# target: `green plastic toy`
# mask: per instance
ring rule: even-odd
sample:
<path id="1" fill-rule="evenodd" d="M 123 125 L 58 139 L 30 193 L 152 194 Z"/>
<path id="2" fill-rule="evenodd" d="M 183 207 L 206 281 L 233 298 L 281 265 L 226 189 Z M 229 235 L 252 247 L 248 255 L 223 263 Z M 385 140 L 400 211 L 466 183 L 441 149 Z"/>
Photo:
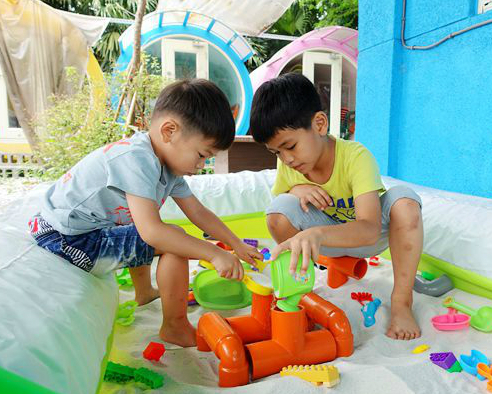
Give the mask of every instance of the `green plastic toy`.
<path id="1" fill-rule="evenodd" d="M 252 299 L 252 294 L 243 282 L 226 279 L 219 276 L 215 270 L 205 270 L 198 273 L 194 278 L 193 285 L 194 296 L 197 302 L 202 306 L 209 309 L 224 310 L 239 309 L 251 305 Z M 243 263 L 244 269 L 251 269 L 250 265 Z"/>
<path id="2" fill-rule="evenodd" d="M 302 255 L 299 256 L 298 264 L 295 274 L 291 275 L 289 271 L 291 252 L 287 251 L 282 253 L 272 264 L 271 271 L 274 293 L 278 300 L 277 307 L 283 311 L 288 312 L 299 311 L 298 304 L 303 295 L 312 291 L 315 280 L 315 275 L 314 264 L 312 260 L 309 261 L 309 265 L 306 274 L 302 276 L 299 274 L 302 264 Z"/>
<path id="3" fill-rule="evenodd" d="M 133 286 L 133 282 L 130 274 L 128 268 L 124 268 L 119 274 L 116 274 L 116 279 L 118 283 L 120 288 L 122 287 L 126 287 Z"/>
<path id="4" fill-rule="evenodd" d="M 127 326 L 133 323 L 135 319 L 134 314 L 135 310 L 138 305 L 137 301 L 127 301 L 127 302 L 120 304 L 117 311 L 116 323 L 123 326 Z"/>
<path id="5" fill-rule="evenodd" d="M 422 271 L 421 274 L 422 278 L 423 278 L 429 281 L 434 280 L 436 278 L 435 275 L 432 274 L 428 272 L 424 271 Z"/>
<path id="6" fill-rule="evenodd" d="M 476 310 L 469 307 L 460 303 L 455 301 L 453 297 L 447 297 L 443 302 L 444 307 L 452 308 L 471 316 L 470 322 L 470 326 L 480 331 L 487 332 L 492 332 L 492 307 L 488 306 L 483 306 Z"/>
<path id="7" fill-rule="evenodd" d="M 137 382 L 140 382 L 148 386 L 152 389 L 155 389 L 163 386 L 164 377 L 147 368 L 142 367 L 138 369 L 108 361 L 104 377 L 105 381 L 122 384 L 126 383 L 133 380 Z"/>
<path id="8" fill-rule="evenodd" d="M 122 384 L 126 383 L 134 379 L 134 373 L 136 369 L 131 367 L 115 363 L 108 361 L 104 377 L 105 381 L 117 383 Z"/>
<path id="9" fill-rule="evenodd" d="M 164 377 L 146 368 L 141 367 L 134 372 L 134 378 L 136 382 L 140 382 L 148 386 L 153 389 L 155 389 L 163 386 Z"/>

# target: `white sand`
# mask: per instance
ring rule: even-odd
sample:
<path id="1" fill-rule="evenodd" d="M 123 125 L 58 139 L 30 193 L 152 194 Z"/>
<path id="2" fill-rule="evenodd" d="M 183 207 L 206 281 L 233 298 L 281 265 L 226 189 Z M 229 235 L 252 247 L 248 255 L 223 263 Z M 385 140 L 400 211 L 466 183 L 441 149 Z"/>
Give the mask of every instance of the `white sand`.
<path id="1" fill-rule="evenodd" d="M 101 394 L 116 394 L 149 392 L 162 393 L 260 393 L 264 394 L 325 393 L 403 394 L 412 393 L 433 394 L 486 393 L 486 383 L 466 373 L 449 373 L 428 361 L 430 352 L 453 352 L 458 359 L 461 354 L 470 354 L 472 349 L 477 349 L 492 357 L 492 334 L 483 333 L 471 328 L 462 331 L 450 332 L 437 331 L 431 324 L 430 320 L 433 316 L 447 312 L 440 304 L 445 297 L 435 298 L 415 293 L 414 310 L 423 331 L 422 339 L 410 341 L 397 341 L 384 336 L 390 317 L 390 296 L 393 284 L 391 262 L 384 261 L 381 267 L 369 267 L 366 277 L 359 281 L 351 280 L 339 289 L 329 289 L 326 284 L 326 271 L 316 270 L 317 275 L 315 292 L 344 310 L 350 320 L 355 340 L 355 351 L 351 357 L 337 359 L 329 363 L 338 367 L 341 377 L 340 384 L 332 388 L 316 387 L 296 377 L 282 377 L 278 374 L 253 382 L 246 386 L 224 389 L 218 387 L 218 360 L 212 352 L 200 352 L 193 348 L 184 349 L 171 344 L 166 344 L 166 352 L 159 362 L 150 362 L 142 358 L 142 352 L 150 341 L 159 341 L 158 332 L 161 322 L 161 304 L 158 300 L 137 309 L 135 323 L 129 327 L 116 326 L 113 346 L 109 360 L 135 367 L 145 366 L 165 376 L 164 388 L 152 391 L 133 383 L 123 384 L 103 383 Z M 376 325 L 370 328 L 364 328 L 359 304 L 349 296 L 352 291 L 370 292 L 383 301 L 376 315 Z M 492 304 L 490 300 L 468 294 L 458 290 L 454 290 L 447 294 L 455 296 L 457 300 L 474 308 Z M 188 307 L 189 320 L 196 325 L 200 316 L 208 311 L 199 306 Z M 217 311 L 224 316 L 248 314 L 250 308 L 232 311 Z M 413 354 L 412 350 L 420 344 L 428 344 L 432 348 L 423 354 Z M 120 291 L 120 303 L 133 298 L 133 290 Z M 190 267 L 190 273 L 196 269 L 196 261 Z"/>

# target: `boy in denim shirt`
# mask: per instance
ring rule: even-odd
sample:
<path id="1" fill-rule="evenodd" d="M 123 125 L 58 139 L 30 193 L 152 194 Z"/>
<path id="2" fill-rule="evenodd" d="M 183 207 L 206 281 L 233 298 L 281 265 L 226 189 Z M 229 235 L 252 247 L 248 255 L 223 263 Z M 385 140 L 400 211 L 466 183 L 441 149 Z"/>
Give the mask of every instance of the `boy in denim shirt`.
<path id="1" fill-rule="evenodd" d="M 134 283 L 136 300 L 141 306 L 160 296 L 163 310 L 163 322 L 159 333 L 162 340 L 185 347 L 196 345 L 195 330 L 187 319 L 187 298 L 189 282 L 188 259 L 203 259 L 211 262 L 223 278 L 242 279 L 243 269 L 239 259 L 255 264 L 254 258 L 262 259 L 262 255 L 254 248 L 243 243 L 212 212 L 202 205 L 192 193 L 182 175 L 191 175 L 204 167 L 206 159 L 231 146 L 235 132 L 235 125 L 227 99 L 221 90 L 211 82 L 204 80 L 186 80 L 173 83 L 162 91 L 155 105 L 149 133 L 137 133 L 133 136 L 97 149 L 79 162 L 46 191 L 40 213 L 30 219 L 30 230 L 38 245 L 63 258 L 80 268 L 95 275 L 101 275 L 109 271 L 128 266 Z M 189 236 L 179 227 L 163 223 L 158 211 L 170 195 L 190 220 L 205 232 L 230 245 L 237 255 L 227 252 L 211 243 Z M 158 290 L 151 286 L 150 266 L 155 255 L 160 255 L 157 271 Z"/>
<path id="2" fill-rule="evenodd" d="M 305 273 L 310 256 L 316 261 L 319 254 L 335 257 L 345 256 L 370 257 L 382 252 L 389 246 L 391 251 L 394 277 L 394 285 L 391 297 L 391 321 L 385 335 L 395 339 L 410 340 L 420 336 L 420 330 L 412 313 L 412 294 L 415 275 L 422 250 L 423 234 L 420 197 L 412 190 L 402 184 L 385 191 L 376 161 L 370 152 L 358 142 L 341 140 L 328 135 L 328 117 L 322 110 L 319 96 L 313 84 L 305 77 L 299 74 L 285 74 L 262 84 L 255 94 L 252 106 L 250 126 L 254 139 L 278 156 L 277 175 L 272 191 L 276 197 L 267 210 L 267 223 L 272 236 L 279 244 L 272 252 L 272 260 L 283 250 L 292 250 L 291 271 L 295 268 L 299 253 L 303 255 L 301 274 Z"/>

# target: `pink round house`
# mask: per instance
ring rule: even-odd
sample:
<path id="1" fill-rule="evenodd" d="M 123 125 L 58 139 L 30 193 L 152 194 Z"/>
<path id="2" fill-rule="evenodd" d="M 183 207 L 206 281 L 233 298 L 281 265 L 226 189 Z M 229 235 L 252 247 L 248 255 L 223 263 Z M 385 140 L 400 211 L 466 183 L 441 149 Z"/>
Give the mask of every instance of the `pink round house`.
<path id="1" fill-rule="evenodd" d="M 358 48 L 358 31 L 346 27 L 336 26 L 331 26 L 310 32 L 297 39 L 279 51 L 269 60 L 250 74 L 252 84 L 254 92 L 264 82 L 288 72 L 301 72 L 305 75 L 314 83 L 320 94 L 323 106 L 330 118 L 330 134 L 346 138 L 350 137 L 354 130 L 356 86 Z"/>

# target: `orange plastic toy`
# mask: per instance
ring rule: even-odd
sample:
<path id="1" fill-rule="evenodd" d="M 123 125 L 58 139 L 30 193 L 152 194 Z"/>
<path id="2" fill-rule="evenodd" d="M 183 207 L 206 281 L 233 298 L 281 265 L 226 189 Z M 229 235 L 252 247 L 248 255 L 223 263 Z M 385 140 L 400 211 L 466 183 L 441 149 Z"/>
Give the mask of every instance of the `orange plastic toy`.
<path id="1" fill-rule="evenodd" d="M 272 307 L 273 296 L 253 295 L 251 315 L 223 318 L 215 312 L 206 313 L 199 319 L 197 333 L 197 348 L 201 351 L 213 351 L 220 360 L 219 369 L 219 387 L 233 387 L 248 384 L 250 375 L 253 380 L 279 372 L 288 365 L 303 364 L 318 364 L 333 360 L 338 357 L 349 356 L 353 353 L 353 337 L 349 322 L 342 310 L 314 293 L 305 294 L 299 304 L 301 310 L 293 312 L 284 312 Z M 322 330 L 310 331 L 315 324 L 321 325 Z"/>
<path id="2" fill-rule="evenodd" d="M 490 367 L 486 364 L 482 363 L 478 363 L 477 366 L 477 373 L 484 377 L 488 380 L 487 386 L 487 390 L 492 393 L 492 368 Z"/>
<path id="3" fill-rule="evenodd" d="M 343 257 L 329 257 L 320 255 L 318 259 L 317 263 L 326 267 L 328 270 L 327 284 L 332 288 L 337 288 L 344 284 L 348 279 L 350 277 L 359 280 L 363 278 L 367 271 L 367 261 L 362 258 L 357 258 L 345 256 Z"/>

